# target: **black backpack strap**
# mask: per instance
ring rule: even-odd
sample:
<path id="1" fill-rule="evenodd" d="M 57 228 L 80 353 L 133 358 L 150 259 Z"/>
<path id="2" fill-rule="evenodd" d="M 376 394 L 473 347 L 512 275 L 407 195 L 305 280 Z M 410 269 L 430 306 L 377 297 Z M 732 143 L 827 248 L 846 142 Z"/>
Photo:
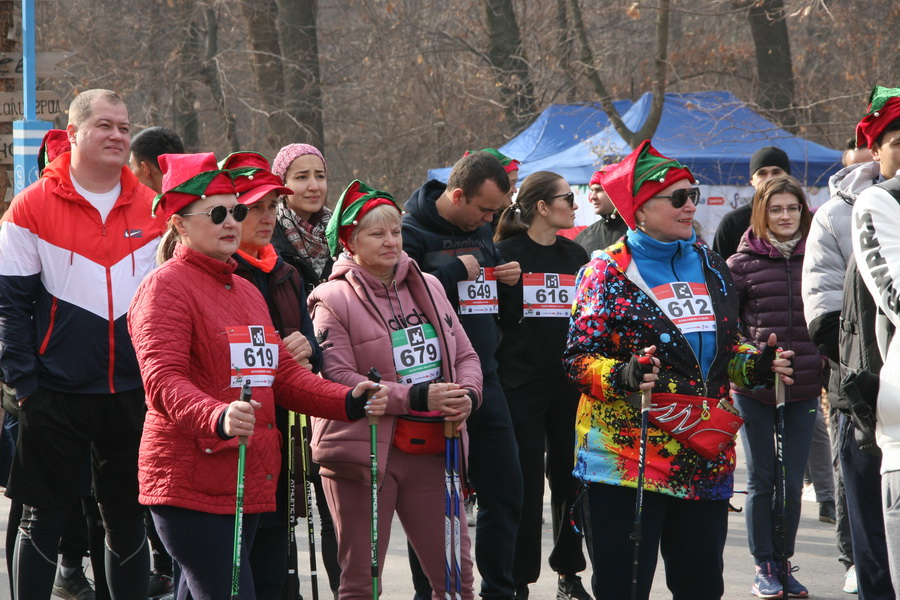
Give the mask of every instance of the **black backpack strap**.
<path id="1" fill-rule="evenodd" d="M 900 177 L 895 176 L 880 183 L 876 184 L 877 187 L 883 189 L 889 193 L 900 203 Z"/>

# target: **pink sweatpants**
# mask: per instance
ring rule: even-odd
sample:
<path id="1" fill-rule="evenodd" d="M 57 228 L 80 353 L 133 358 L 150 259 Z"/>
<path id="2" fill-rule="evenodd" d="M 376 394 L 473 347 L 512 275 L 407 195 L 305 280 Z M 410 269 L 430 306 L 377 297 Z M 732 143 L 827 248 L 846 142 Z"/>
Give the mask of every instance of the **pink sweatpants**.
<path id="1" fill-rule="evenodd" d="M 393 517 L 396 512 L 407 536 L 418 556 L 424 571 L 431 583 L 434 600 L 443 600 L 445 590 L 445 548 L 444 543 L 445 487 L 443 455 L 411 455 L 393 448 L 388 457 L 385 475 L 379 486 L 378 507 L 379 566 L 382 571 L 389 543 Z M 327 469 L 323 473 L 323 485 L 334 519 L 338 543 L 338 557 L 342 570 L 339 592 L 339 600 L 372 600 L 371 553 L 371 482 L 339 478 Z M 465 515 L 460 501 L 462 599 L 474 600 L 474 583 L 471 547 Z"/>

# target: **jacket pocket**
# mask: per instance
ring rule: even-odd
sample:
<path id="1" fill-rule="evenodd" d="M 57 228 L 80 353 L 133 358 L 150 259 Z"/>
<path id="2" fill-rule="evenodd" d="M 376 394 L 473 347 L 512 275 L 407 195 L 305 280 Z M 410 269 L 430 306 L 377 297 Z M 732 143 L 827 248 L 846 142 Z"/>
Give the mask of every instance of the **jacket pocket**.
<path id="1" fill-rule="evenodd" d="M 39 349 L 39 354 L 44 355 L 52 334 L 55 322 L 55 317 L 58 305 L 58 299 L 54 296 L 52 300 L 49 316 L 49 321 L 47 329 Z"/>

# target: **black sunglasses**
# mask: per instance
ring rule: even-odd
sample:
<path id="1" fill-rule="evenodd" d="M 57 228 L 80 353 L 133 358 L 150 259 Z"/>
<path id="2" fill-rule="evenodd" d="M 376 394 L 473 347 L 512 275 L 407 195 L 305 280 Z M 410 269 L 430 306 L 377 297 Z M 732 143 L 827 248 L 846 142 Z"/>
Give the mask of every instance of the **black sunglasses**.
<path id="1" fill-rule="evenodd" d="M 674 190 L 672 194 L 667 196 L 654 196 L 651 198 L 660 198 L 669 199 L 673 208 L 678 209 L 684 206 L 689 198 L 695 206 L 698 205 L 700 198 L 700 189 L 693 187 L 691 188 L 683 188 Z"/>
<path id="2" fill-rule="evenodd" d="M 575 196 L 573 192 L 569 192 L 569 193 L 551 196 L 550 199 L 551 200 L 558 198 L 565 198 L 570 207 L 574 205 L 574 200 Z"/>
<path id="3" fill-rule="evenodd" d="M 235 221 L 240 222 L 246 218 L 249 210 L 248 206 L 241 204 L 237 204 L 229 209 L 222 205 L 218 205 L 211 208 L 208 212 L 192 213 L 185 213 L 180 216 L 198 216 L 203 215 L 207 216 L 211 219 L 212 223 L 218 225 L 224 222 L 228 213 L 231 213 Z"/>

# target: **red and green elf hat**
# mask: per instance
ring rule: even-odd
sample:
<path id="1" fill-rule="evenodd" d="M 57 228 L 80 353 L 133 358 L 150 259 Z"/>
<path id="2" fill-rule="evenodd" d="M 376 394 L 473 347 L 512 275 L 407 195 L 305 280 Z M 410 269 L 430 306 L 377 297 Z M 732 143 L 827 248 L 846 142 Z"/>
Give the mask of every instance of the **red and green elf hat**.
<path id="1" fill-rule="evenodd" d="M 162 185 L 164 192 L 156 196 L 152 205 L 152 213 L 155 217 L 157 209 L 161 209 L 166 220 L 196 200 L 218 194 L 237 194 L 230 171 L 219 169 L 213 153 L 199 153 L 195 154 L 163 154 L 158 157 L 160 168 L 163 174 Z"/>
<path id="2" fill-rule="evenodd" d="M 603 175 L 610 170 L 616 167 L 618 163 L 611 163 L 604 166 L 600 169 L 594 172 L 589 182 L 589 186 L 596 185 L 601 185 L 601 180 Z"/>
<path id="3" fill-rule="evenodd" d="M 284 186 L 279 178 L 271 173 L 269 160 L 259 152 L 234 152 L 218 163 L 221 169 L 229 170 L 233 179 L 239 202 L 243 204 L 250 205 L 258 201 L 270 192 L 274 191 L 280 195 L 290 195 L 294 193 L 291 189 Z"/>
<path id="4" fill-rule="evenodd" d="M 485 152 L 497 158 L 501 163 L 508 174 L 519 169 L 520 163 L 518 160 L 509 157 L 501 153 L 497 150 L 493 148 L 486 148 L 478 151 L 466 151 L 463 156 L 467 156 L 475 152 Z"/>
<path id="5" fill-rule="evenodd" d="M 62 154 L 71 150 L 71 144 L 66 130 L 56 129 L 50 129 L 44 136 L 40 147 L 37 159 L 39 173 L 43 172 L 44 168 L 57 157 Z"/>
<path id="6" fill-rule="evenodd" d="M 869 98 L 869 108 L 867 113 L 856 126 L 856 139 L 857 147 L 871 148 L 875 145 L 877 139 L 891 122 L 900 117 L 900 88 L 888 88 L 880 86 L 874 86 Z"/>
<path id="7" fill-rule="evenodd" d="M 340 249 L 339 243 L 346 248 L 353 231 L 357 225 L 368 212 L 379 205 L 391 205 L 403 213 L 390 194 L 372 188 L 358 180 L 354 180 L 343 192 L 335 207 L 331 218 L 326 228 L 326 236 L 332 256 L 337 255 Z"/>
<path id="8" fill-rule="evenodd" d="M 600 183 L 621 216 L 630 229 L 636 229 L 635 211 L 642 205 L 665 188 L 682 179 L 687 179 L 692 183 L 697 183 L 689 169 L 675 160 L 663 156 L 652 147 L 650 140 L 645 140 L 620 163 L 606 168 Z"/>

